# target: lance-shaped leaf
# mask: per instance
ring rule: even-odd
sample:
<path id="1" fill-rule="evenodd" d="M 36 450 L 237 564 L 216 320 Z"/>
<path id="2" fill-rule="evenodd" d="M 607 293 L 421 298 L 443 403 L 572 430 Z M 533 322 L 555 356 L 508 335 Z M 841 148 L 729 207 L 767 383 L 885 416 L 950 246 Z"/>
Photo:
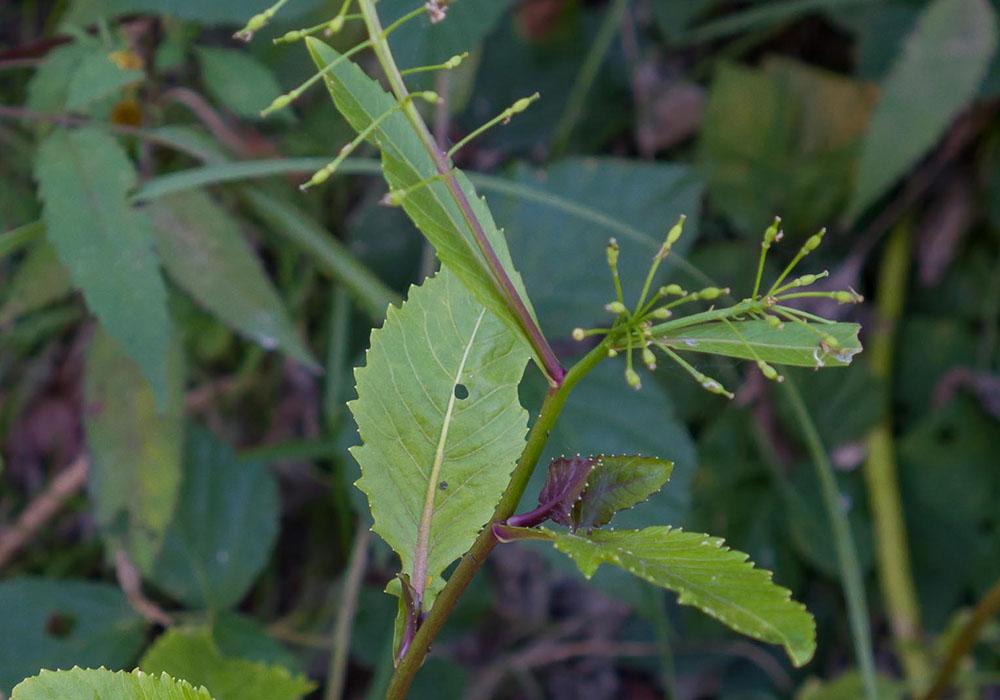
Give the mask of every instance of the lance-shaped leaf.
<path id="1" fill-rule="evenodd" d="M 595 465 L 587 480 L 586 487 L 572 509 L 570 524 L 574 530 L 601 527 L 609 522 L 614 514 L 622 510 L 628 509 L 645 500 L 655 493 L 669 480 L 673 465 L 671 461 L 637 456 L 602 456 L 595 458 Z"/>
<path id="2" fill-rule="evenodd" d="M 35 174 L 39 182 L 48 239 L 55 246 L 59 259 L 69 272 L 75 286 L 83 292 L 88 307 L 140 368 L 153 387 L 161 410 L 167 401 L 167 351 L 170 329 L 166 301 L 166 291 L 154 252 L 151 225 L 144 213 L 131 209 L 127 197 L 135 183 L 136 174 L 124 151 L 114 138 L 94 128 L 84 128 L 74 131 L 56 130 L 43 142 L 36 160 Z"/>
<path id="3" fill-rule="evenodd" d="M 512 301 L 492 271 L 487 257 L 477 242 L 469 215 L 477 222 L 511 284 L 515 295 L 525 307 L 533 324 L 537 324 L 520 275 L 515 269 L 502 231 L 497 228 L 487 204 L 461 170 L 453 169 L 454 176 L 472 211 L 463 211 L 444 182 L 436 164 L 393 98 L 351 61 L 344 60 L 326 73 L 326 82 L 335 104 L 354 129 L 360 132 L 385 115 L 373 133 L 372 139 L 381 149 L 384 175 L 393 190 L 408 192 L 401 205 L 417 227 L 433 244 L 441 261 L 471 290 L 477 299 L 530 345 L 528 330 L 513 310 Z M 308 38 L 307 44 L 314 61 L 321 69 L 339 58 L 340 54 L 319 40 Z"/>
<path id="4" fill-rule="evenodd" d="M 199 191 L 191 191 L 160 199 L 148 205 L 154 223 L 157 249 L 169 274 L 203 306 L 232 328 L 268 349 L 280 347 L 296 360 L 312 368 L 319 368 L 317 363 L 303 342 L 280 297 L 267 277 L 261 264 L 242 235 L 236 222 L 207 195 Z"/>
<path id="5" fill-rule="evenodd" d="M 786 321 L 782 328 L 774 328 L 764 321 L 747 320 L 724 323 L 711 323 L 675 330 L 658 331 L 654 326 L 653 332 L 656 338 L 679 351 L 687 350 L 750 360 L 761 360 L 779 365 L 815 367 L 847 366 L 862 347 L 857 336 L 861 326 L 853 323 L 813 324 L 806 325 Z M 836 349 L 823 347 L 820 333 L 832 335 L 840 346 Z"/>
<path id="6" fill-rule="evenodd" d="M 724 547 L 722 539 L 665 526 L 652 527 L 641 530 L 594 531 L 586 536 L 573 533 L 505 526 L 494 530 L 502 540 L 537 539 L 552 541 L 556 548 L 572 558 L 586 577 L 590 578 L 602 563 L 613 564 L 653 584 L 678 593 L 680 603 L 698 608 L 739 633 L 767 642 L 782 645 L 795 666 L 802 666 L 811 659 L 815 651 L 815 621 L 804 605 L 791 599 L 790 591 L 775 584 L 769 571 L 755 568 L 746 554 Z"/>
<path id="7" fill-rule="evenodd" d="M 157 677 L 137 670 L 130 672 L 121 671 L 115 672 L 103 668 L 97 669 L 74 669 L 57 671 L 43 670 L 38 675 L 23 681 L 13 689 L 11 700 L 132 700 L 139 697 L 145 700 L 214 700 L 205 687 L 196 688 L 186 681 L 174 679 L 164 673 Z"/>
<path id="8" fill-rule="evenodd" d="M 366 366 L 356 371 L 358 399 L 349 404 L 364 445 L 351 449 L 363 471 L 357 485 L 368 495 L 376 530 L 401 557 L 403 573 L 408 575 L 425 611 L 439 585 L 442 570 L 470 547 L 479 529 L 490 517 L 522 449 L 527 426 L 527 414 L 519 405 L 517 387 L 529 356 L 526 349 L 503 324 L 479 304 L 447 268 L 421 286 L 412 288 L 408 299 L 399 310 L 390 306 L 384 327 L 373 332 Z"/>

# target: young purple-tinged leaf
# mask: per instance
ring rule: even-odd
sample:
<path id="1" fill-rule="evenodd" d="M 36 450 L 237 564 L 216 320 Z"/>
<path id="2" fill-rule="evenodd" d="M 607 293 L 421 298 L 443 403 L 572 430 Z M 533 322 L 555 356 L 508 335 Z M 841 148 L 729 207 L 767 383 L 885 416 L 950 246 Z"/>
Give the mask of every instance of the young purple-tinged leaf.
<path id="1" fill-rule="evenodd" d="M 596 463 L 593 458 L 577 455 L 570 458 L 561 457 L 553 460 L 550 464 L 546 482 L 539 494 L 539 508 L 546 510 L 550 519 L 562 525 L 570 525 L 571 512 L 587 486 L 588 479 Z"/>
<path id="2" fill-rule="evenodd" d="M 673 467 L 672 461 L 636 456 L 601 456 L 591 458 L 594 465 L 582 493 L 572 506 L 572 511 L 567 521 L 553 520 L 571 526 L 573 530 L 601 527 L 609 522 L 615 513 L 632 507 L 645 500 L 658 491 L 669 480 Z"/>

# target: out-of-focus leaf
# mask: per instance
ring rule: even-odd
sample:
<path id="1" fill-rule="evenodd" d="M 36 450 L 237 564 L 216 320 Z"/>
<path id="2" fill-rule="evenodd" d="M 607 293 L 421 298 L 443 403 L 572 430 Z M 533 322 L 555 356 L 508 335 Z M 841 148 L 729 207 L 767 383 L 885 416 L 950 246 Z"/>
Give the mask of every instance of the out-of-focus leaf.
<path id="1" fill-rule="evenodd" d="M 367 494 L 375 521 L 374 530 L 401 556 L 403 573 L 409 576 L 425 611 L 429 608 L 445 567 L 466 551 L 495 508 L 524 444 L 528 413 L 519 404 L 516 390 L 528 358 L 523 345 L 463 287 L 458 278 L 446 269 L 420 287 L 413 287 L 401 309 L 390 307 L 383 328 L 373 332 L 366 366 L 356 371 L 358 399 L 349 404 L 364 445 L 351 450 L 363 470 L 357 486 Z"/>
<path id="2" fill-rule="evenodd" d="M 269 105 L 283 90 L 271 70 L 245 51 L 233 49 L 201 47 L 196 51 L 202 67 L 202 77 L 209 94 L 218 102 L 240 117 L 254 119 L 259 118 L 259 112 Z M 281 113 L 287 118 L 291 114 L 286 111 Z"/>
<path id="3" fill-rule="evenodd" d="M 144 672 L 155 675 L 164 673 L 207 688 L 216 700 L 299 700 L 316 686 L 303 676 L 291 674 L 286 668 L 223 654 L 213 640 L 211 630 L 205 627 L 174 628 L 163 634 L 145 653 L 139 664 Z"/>
<path id="4" fill-rule="evenodd" d="M 165 674 L 158 677 L 142 673 L 137 670 L 130 672 L 121 671 L 115 672 L 104 669 L 84 669 L 76 667 L 69 670 L 54 671 L 44 670 L 38 675 L 24 681 L 15 688 L 11 700 L 133 700 L 138 697 L 147 700 L 214 700 L 205 688 L 195 688 L 185 681 L 176 680 Z"/>
<path id="5" fill-rule="evenodd" d="M 608 321 L 608 314 L 602 309 L 615 295 L 606 260 L 607 239 L 614 234 L 621 246 L 620 267 L 626 300 L 638 297 L 643 275 L 666 234 L 682 214 L 688 215 L 684 235 L 673 250 L 683 256 L 698 235 L 701 187 L 698 177 L 687 166 L 604 159 L 566 159 L 542 170 L 520 163 L 513 172 L 514 181 L 540 198 L 548 196 L 586 208 L 620 224 L 617 232 L 598 226 L 584 216 L 573 216 L 542 201 L 524 199 L 515 195 L 490 196 L 496 218 L 504 225 L 513 256 L 518 262 L 543 328 L 552 338 L 569 337 L 573 328 Z M 672 261 L 667 257 L 660 280 L 670 272 Z"/>
<path id="6" fill-rule="evenodd" d="M 7 286 L 0 309 L 0 327 L 17 317 L 45 307 L 69 295 L 73 290 L 69 276 L 63 266 L 59 263 L 55 250 L 51 244 L 43 241 L 32 248 L 18 267 L 16 273 Z"/>
<path id="7" fill-rule="evenodd" d="M 203 191 L 191 191 L 156 200 L 149 207 L 161 260 L 170 275 L 204 307 L 229 326 L 267 349 L 281 348 L 297 361 L 315 369 L 319 366 L 302 340 L 281 299 L 232 218 Z"/>
<path id="8" fill-rule="evenodd" d="M 684 35 L 693 22 L 711 6 L 714 0 L 687 0 L 687 2 L 652 2 L 649 9 L 658 26 L 668 39 L 676 39 Z"/>
<path id="9" fill-rule="evenodd" d="M 714 204 L 745 233 L 757 237 L 779 212 L 789 234 L 810 233 L 829 223 L 849 198 L 856 155 L 876 93 L 873 88 L 836 74 L 786 59 L 770 59 L 759 69 L 727 64 L 720 65 L 712 83 L 699 143 L 699 159 L 707 175 L 709 192 Z"/>
<path id="10" fill-rule="evenodd" d="M 191 20 L 210 25 L 242 25 L 252 16 L 274 4 L 272 0 L 214 0 L 207 2 L 199 0 L 116 0 L 89 0 L 66 19 L 80 26 L 89 24 L 101 17 L 143 13 L 164 14 L 180 19 Z M 316 7 L 321 0 L 302 0 L 291 4 L 282 11 L 282 18 L 291 17 Z"/>
<path id="11" fill-rule="evenodd" d="M 795 696 L 795 700 L 855 700 L 865 695 L 865 689 L 863 679 L 856 670 L 843 673 L 833 680 L 824 682 L 816 678 L 810 678 L 801 686 Z M 877 697 L 881 700 L 902 700 L 906 695 L 906 689 L 904 683 L 888 675 L 880 675 L 876 677 Z"/>
<path id="12" fill-rule="evenodd" d="M 300 672 L 300 666 L 295 656 L 269 635 L 265 629 L 253 619 L 234 611 L 223 611 L 213 617 L 211 630 L 213 642 L 224 657 L 238 657 L 252 661 L 262 662 L 266 664 L 282 666 L 295 673 Z"/>
<path id="13" fill-rule="evenodd" d="M 170 331 L 165 288 L 154 251 L 152 227 L 147 217 L 129 206 L 127 196 L 135 184 L 136 176 L 131 163 L 116 139 L 92 127 L 73 131 L 56 130 L 43 142 L 36 161 L 35 174 L 39 181 L 48 239 L 55 246 L 60 260 L 109 334 L 117 340 L 130 358 L 140 367 L 154 389 L 159 407 L 164 407 L 167 397 L 167 351 Z"/>
<path id="14" fill-rule="evenodd" d="M 236 605 L 245 594 L 268 559 L 278 528 L 279 508 L 276 478 L 266 465 L 254 460 L 238 460 L 230 448 L 209 432 L 195 426 L 189 426 L 185 442 L 183 479 L 176 507 L 151 579 L 157 586 L 189 605 L 216 611 Z"/>
<path id="15" fill-rule="evenodd" d="M 957 113 L 975 96 L 997 45 L 996 14 L 986 0 L 933 0 L 922 13 L 912 34 L 907 38 L 903 50 L 885 81 L 881 98 L 873 114 L 858 167 L 858 177 L 848 213 L 849 218 L 856 218 L 881 196 L 936 143 Z"/>
<path id="16" fill-rule="evenodd" d="M 99 329 L 91 339 L 86 361 L 84 421 L 92 460 L 90 487 L 98 523 L 112 543 L 110 549 L 124 548 L 142 572 L 150 572 L 174 510 L 181 482 L 181 447 L 183 443 L 183 363 L 180 348 L 172 347 L 168 357 L 168 393 L 164 412 L 158 412 L 154 394 L 137 366 L 126 356 L 117 342 Z"/>
<path id="17" fill-rule="evenodd" d="M 117 587 L 102 583 L 23 577 L 0 582 L 0 693 L 9 693 L 14 684 L 46 667 L 70 667 L 76 664 L 122 668 L 131 663 L 143 644 L 146 621 L 133 610 L 125 596 Z"/>
<path id="18" fill-rule="evenodd" d="M 677 350 L 712 354 L 751 360 L 760 359 L 774 364 L 817 368 L 849 365 L 853 357 L 862 349 L 857 337 L 861 326 L 851 323 L 819 324 L 810 323 L 809 328 L 797 323 L 786 322 L 782 328 L 773 328 L 766 321 L 734 321 L 729 325 L 721 323 L 710 323 L 672 331 L 658 332 L 654 326 L 653 332 L 658 339 Z M 826 349 L 821 346 L 820 332 L 831 335 L 838 341 L 839 349 Z"/>
<path id="19" fill-rule="evenodd" d="M 573 558 L 585 576 L 590 578 L 603 562 L 618 566 L 653 584 L 678 593 L 678 603 L 694 606 L 738 632 L 766 642 L 783 645 L 794 666 L 802 666 L 812 658 L 816 646 L 815 621 L 803 605 L 791 599 L 790 591 L 775 584 L 769 571 L 754 568 L 746 554 L 725 547 L 722 539 L 666 526 L 634 530 L 595 530 L 584 537 L 578 534 L 516 528 L 524 537 L 551 540 L 557 549 Z"/>
<path id="20" fill-rule="evenodd" d="M 71 80 L 77 67 L 100 50 L 96 42 L 75 42 L 61 46 L 58 46 L 49 51 L 44 61 L 35 72 L 28 85 L 27 98 L 24 106 L 31 110 L 50 113 L 60 111 L 65 107 Z"/>
<path id="21" fill-rule="evenodd" d="M 71 110 L 77 110 L 94 101 L 112 94 L 124 87 L 142 80 L 145 75 L 142 70 L 128 66 L 129 61 L 142 61 L 126 50 L 114 52 L 104 49 L 89 53 L 75 66 L 69 83 L 65 106 Z"/>
<path id="22" fill-rule="evenodd" d="M 941 627 L 960 600 L 968 597 L 977 598 L 1000 577 L 1000 546 L 996 534 L 1000 529 L 1000 513 L 996 507 L 1000 494 L 1000 473 L 996 468 L 997 421 L 986 415 L 971 396 L 959 395 L 950 403 L 929 414 L 902 437 L 899 443 L 900 480 L 915 571 L 947 572 L 947 576 L 933 575 L 919 577 L 916 582 L 923 615 L 929 628 Z"/>
<path id="23" fill-rule="evenodd" d="M 439 258 L 484 305 L 506 324 L 531 347 L 527 329 L 513 310 L 513 302 L 494 275 L 486 257 L 480 249 L 467 216 L 474 217 L 519 300 L 533 319 L 534 313 L 519 274 L 514 267 L 503 233 L 496 226 L 488 206 L 462 172 L 454 169 L 454 178 L 469 204 L 470 210 L 464 213 L 445 183 L 433 180 L 439 176 L 437 166 L 393 98 L 351 61 L 342 61 L 326 74 L 329 91 L 338 109 L 358 132 L 370 127 L 377 118 L 381 121 L 370 137 L 378 142 L 381 150 L 384 174 L 392 189 L 409 192 L 403 200 L 403 208 L 433 245 Z M 307 45 L 317 67 L 325 67 L 341 55 L 323 42 L 307 37 Z"/>

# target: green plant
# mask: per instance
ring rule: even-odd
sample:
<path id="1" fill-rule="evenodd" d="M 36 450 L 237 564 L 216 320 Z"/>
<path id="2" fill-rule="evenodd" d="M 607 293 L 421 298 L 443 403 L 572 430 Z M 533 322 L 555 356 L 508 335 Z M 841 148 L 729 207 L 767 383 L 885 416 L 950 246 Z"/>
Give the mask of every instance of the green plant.
<path id="1" fill-rule="evenodd" d="M 395 652 L 398 664 L 386 697 L 404 696 L 429 646 L 469 581 L 498 543 L 526 539 L 545 539 L 573 558 L 588 578 L 605 561 L 679 594 L 679 602 L 695 606 L 741 633 L 784 646 L 795 666 L 808 662 L 815 648 L 815 626 L 809 613 L 743 555 L 724 547 L 720 539 L 664 526 L 635 531 L 603 529 L 615 513 L 645 500 L 669 480 L 671 462 L 647 457 L 594 455 L 553 461 L 536 510 L 514 515 L 569 393 L 600 362 L 624 354 L 626 383 L 639 390 L 638 362 L 655 371 L 657 350 L 686 370 L 706 390 L 733 398 L 721 383 L 698 370 L 680 354 L 691 351 L 752 360 L 768 380 L 783 381 L 774 364 L 821 368 L 847 365 L 859 350 L 856 325 L 832 322 L 785 304 L 800 297 L 823 297 L 845 303 L 861 301 L 856 292 L 801 292 L 826 273 L 788 278 L 800 261 L 821 243 L 823 232 L 811 237 L 765 293 L 760 286 L 767 252 L 782 236 L 779 219 L 765 232 L 752 293 L 740 302 L 716 307 L 730 292 L 715 286 L 688 292 L 676 284 L 658 286 L 658 269 L 682 235 L 683 218 L 671 229 L 653 259 L 635 306 L 626 306 L 618 269 L 619 246 L 613 238 L 606 249 L 615 297 L 606 307 L 614 319 L 608 327 L 572 332 L 580 343 L 603 336 L 580 360 L 565 370 L 545 338 L 505 243 L 486 202 L 450 158 L 469 138 L 447 152 L 438 146 L 421 116 L 416 99 L 435 104 L 440 96 L 430 91 L 410 92 L 385 39 L 398 25 L 426 11 L 434 22 L 445 19 L 448 3 L 430 2 L 383 29 L 373 0 L 358 0 L 358 14 L 349 14 L 353 0 L 346 0 L 332 21 L 284 36 L 285 41 L 304 39 L 319 72 L 301 87 L 276 99 L 267 113 L 283 108 L 322 78 L 336 106 L 358 135 L 305 185 L 319 186 L 366 140 L 378 147 L 388 191 L 384 202 L 401 207 L 434 246 L 444 269 L 419 287 L 412 287 L 401 308 L 390 307 L 384 326 L 373 332 L 365 366 L 356 371 L 358 399 L 349 404 L 364 443 L 353 451 L 363 470 L 358 485 L 368 496 L 376 531 L 401 558 L 402 571 L 387 589 L 399 598 Z M 518 400 L 517 387 L 529 358 L 544 372 L 550 388 L 525 441 L 528 419 Z M 338 33 L 347 21 L 362 21 L 368 39 L 342 54 L 310 35 L 323 31 Z M 349 58 L 365 47 L 373 50 L 392 90 L 388 93 Z M 238 35 L 248 38 L 264 27 L 282 3 L 252 19 Z M 528 108 L 535 97 L 519 100 L 484 127 L 508 120 Z M 709 310 L 674 318 L 683 306 L 701 301 L 714 303 Z M 567 533 L 540 527 L 549 519 L 570 528 Z M 427 70 L 449 70 L 462 60 L 457 57 Z M 461 560 L 446 582 L 443 573 L 457 559 Z"/>

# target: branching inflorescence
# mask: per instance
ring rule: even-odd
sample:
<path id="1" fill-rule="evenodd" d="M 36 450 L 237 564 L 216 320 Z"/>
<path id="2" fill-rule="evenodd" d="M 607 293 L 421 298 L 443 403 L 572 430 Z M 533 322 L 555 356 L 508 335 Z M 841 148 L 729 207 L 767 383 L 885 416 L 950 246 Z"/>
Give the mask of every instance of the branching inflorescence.
<path id="1" fill-rule="evenodd" d="M 302 187 L 320 186 L 365 141 L 379 148 L 388 189 L 383 203 L 401 207 L 435 247 L 443 268 L 434 278 L 412 289 L 401 309 L 389 308 L 383 328 L 373 331 L 365 366 L 356 371 L 358 399 L 350 403 L 363 444 L 351 450 L 363 470 L 358 485 L 368 497 L 376 531 L 400 555 L 401 571 L 386 589 L 400 598 L 395 655 L 397 666 L 386 697 L 403 698 L 429 647 L 469 582 L 498 543 L 522 539 L 544 539 L 571 557 L 588 578 L 604 562 L 679 594 L 679 602 L 695 606 L 738 632 L 784 647 L 795 665 L 807 663 L 815 648 L 815 624 L 807 610 L 740 553 L 727 549 L 720 539 L 667 526 L 633 530 L 602 529 L 618 512 L 643 502 L 669 480 L 671 461 L 637 455 L 587 456 L 552 461 L 536 510 L 514 515 L 570 392 L 600 361 L 625 353 L 625 381 L 636 390 L 641 386 L 635 355 L 649 371 L 657 369 L 657 350 L 679 364 L 708 391 L 733 397 L 719 382 L 695 369 L 680 353 L 693 351 L 752 360 L 769 380 L 783 380 L 774 365 L 845 366 L 859 350 L 856 324 L 836 323 L 787 304 L 808 296 L 855 304 L 862 298 L 852 291 L 803 291 L 828 273 L 788 278 L 800 261 L 821 243 L 823 231 L 811 237 L 766 292 L 759 290 L 767 252 L 782 236 L 777 218 L 764 236 L 752 295 L 736 304 L 715 308 L 731 291 L 715 286 L 688 292 L 676 283 L 656 286 L 659 269 L 682 235 L 684 216 L 669 232 L 654 257 L 635 305 L 630 309 L 623 298 L 616 240 L 608 242 L 607 257 L 616 296 L 605 308 L 615 316 L 610 327 L 573 330 L 576 341 L 599 337 L 597 345 L 567 370 L 562 367 L 545 338 L 506 245 L 486 202 L 451 158 L 476 136 L 527 109 L 540 95 L 522 98 L 445 151 L 435 142 L 417 108 L 417 102 L 438 103 L 443 97 L 432 91 L 409 92 L 403 78 L 414 73 L 456 68 L 466 56 L 461 54 L 439 64 L 399 70 L 386 38 L 405 23 L 425 14 L 433 23 L 445 20 L 448 2 L 431 0 L 383 28 L 373 0 L 345 0 L 329 22 L 283 34 L 276 42 L 304 41 L 319 71 L 296 89 L 276 98 L 265 114 L 287 107 L 320 80 L 357 135 Z M 527 414 L 518 401 L 517 385 L 528 359 L 533 359 L 549 380 L 549 392 L 526 438 Z M 349 21 L 363 21 L 368 38 L 341 54 L 315 37 L 337 34 Z M 371 48 L 389 81 L 388 93 L 350 58 Z M 252 19 L 236 36 L 247 40 L 264 27 L 287 0 L 282 0 Z M 701 300 L 713 304 L 708 310 L 676 318 L 687 305 Z M 542 526 L 549 520 L 570 530 L 554 532 Z M 457 558 L 460 562 L 446 581 L 443 573 Z"/>

